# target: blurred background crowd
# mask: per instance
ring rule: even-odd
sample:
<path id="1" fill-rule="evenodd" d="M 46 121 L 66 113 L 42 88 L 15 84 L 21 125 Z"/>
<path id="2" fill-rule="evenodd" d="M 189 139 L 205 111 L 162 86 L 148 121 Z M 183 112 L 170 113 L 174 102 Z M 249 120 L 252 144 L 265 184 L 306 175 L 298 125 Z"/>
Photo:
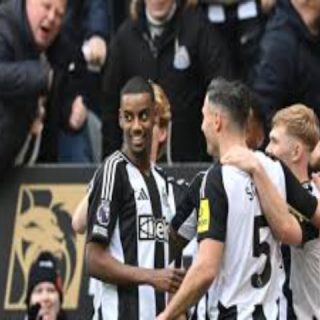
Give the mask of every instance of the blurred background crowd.
<path id="1" fill-rule="evenodd" d="M 172 118 L 166 158 L 169 162 L 197 162 L 210 160 L 206 154 L 204 140 L 201 130 L 201 109 L 206 88 L 211 79 L 218 77 L 241 80 L 249 85 L 255 98 L 255 127 L 258 148 L 264 144 L 270 128 L 270 120 L 275 111 L 295 103 L 302 103 L 310 107 L 319 115 L 320 93 L 318 86 L 320 82 L 320 0 L 134 0 L 130 1 L 96 0 L 2 0 L 0 10 L 0 176 L 4 174 L 8 166 L 37 163 L 95 163 L 119 148 L 122 139 L 118 124 L 119 94 L 125 82 L 133 76 L 140 75 L 161 85 L 168 96 L 172 109 Z"/>

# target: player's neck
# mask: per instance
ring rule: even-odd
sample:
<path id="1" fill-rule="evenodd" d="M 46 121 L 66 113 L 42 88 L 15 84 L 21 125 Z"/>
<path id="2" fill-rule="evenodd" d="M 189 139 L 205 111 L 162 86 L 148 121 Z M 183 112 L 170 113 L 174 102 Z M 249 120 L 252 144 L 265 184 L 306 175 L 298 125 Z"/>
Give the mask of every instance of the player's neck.
<path id="1" fill-rule="evenodd" d="M 299 181 L 301 183 L 309 180 L 308 170 L 307 168 L 307 164 L 303 163 L 296 163 L 298 164 L 293 164 L 290 168 L 293 173 Z"/>
<path id="2" fill-rule="evenodd" d="M 240 146 L 247 147 L 246 141 L 244 136 L 242 136 L 229 134 L 222 137 L 221 136 L 219 147 L 219 158 L 220 158 L 231 149 L 236 146 Z"/>
<path id="3" fill-rule="evenodd" d="M 151 163 L 150 159 L 150 155 L 148 152 L 139 154 L 135 154 L 129 151 L 128 149 L 124 148 L 123 147 L 122 151 L 126 156 L 144 175 L 148 176 L 150 173 Z"/>

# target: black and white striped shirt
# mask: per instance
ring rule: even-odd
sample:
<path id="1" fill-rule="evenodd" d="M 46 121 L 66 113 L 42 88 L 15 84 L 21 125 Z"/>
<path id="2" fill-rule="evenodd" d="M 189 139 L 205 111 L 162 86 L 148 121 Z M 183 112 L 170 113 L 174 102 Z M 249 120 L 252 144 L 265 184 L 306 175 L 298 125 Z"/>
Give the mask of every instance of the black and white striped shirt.
<path id="1" fill-rule="evenodd" d="M 150 176 L 146 177 L 139 170 L 123 153 L 117 151 L 106 159 L 95 175 L 89 199 L 88 230 L 88 240 L 102 243 L 106 245 L 111 255 L 120 262 L 134 266 L 148 268 L 162 268 L 168 266 L 168 237 L 167 228 L 175 212 L 175 202 L 172 189 L 169 185 L 167 179 L 162 170 L 152 165 Z M 155 319 L 157 313 L 162 310 L 165 297 L 163 293 L 155 292 L 154 288 L 148 285 L 125 287 L 119 287 L 96 280 L 95 309 L 99 309 L 100 319 L 143 320 Z"/>

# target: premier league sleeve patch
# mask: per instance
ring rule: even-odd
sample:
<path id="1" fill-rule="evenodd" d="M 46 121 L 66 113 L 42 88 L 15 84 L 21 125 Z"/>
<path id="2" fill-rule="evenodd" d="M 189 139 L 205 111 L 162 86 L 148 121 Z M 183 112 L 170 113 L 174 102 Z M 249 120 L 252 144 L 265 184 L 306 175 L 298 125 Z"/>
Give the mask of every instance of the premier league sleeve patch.
<path id="1" fill-rule="evenodd" d="M 110 201 L 106 200 L 102 200 L 100 206 L 98 207 L 96 215 L 97 215 L 97 221 L 101 227 L 102 226 L 106 227 L 109 225 L 110 217 Z"/>
<path id="2" fill-rule="evenodd" d="M 198 219 L 197 232 L 200 233 L 206 232 L 209 230 L 210 220 L 210 211 L 209 200 L 206 198 L 202 199 L 201 198 L 200 204 L 199 215 Z"/>

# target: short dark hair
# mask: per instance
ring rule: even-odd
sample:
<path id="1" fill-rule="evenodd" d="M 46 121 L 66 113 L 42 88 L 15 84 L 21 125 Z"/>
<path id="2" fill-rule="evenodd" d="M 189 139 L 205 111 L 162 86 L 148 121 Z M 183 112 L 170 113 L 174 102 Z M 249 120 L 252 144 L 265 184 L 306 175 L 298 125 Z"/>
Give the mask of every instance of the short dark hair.
<path id="1" fill-rule="evenodd" d="M 151 81 L 146 80 L 140 76 L 136 76 L 128 80 L 122 89 L 120 95 L 121 99 L 124 96 L 122 95 L 131 94 L 148 93 L 150 96 L 153 103 L 155 100 L 154 91 L 151 84 Z"/>
<path id="2" fill-rule="evenodd" d="M 220 106 L 228 112 L 233 123 L 239 127 L 237 128 L 243 129 L 246 127 L 248 119 L 250 113 L 251 103 L 251 94 L 249 88 L 244 84 L 238 81 L 229 81 L 222 78 L 218 78 L 212 80 L 208 87 L 207 92 L 208 99 L 211 104 Z"/>

